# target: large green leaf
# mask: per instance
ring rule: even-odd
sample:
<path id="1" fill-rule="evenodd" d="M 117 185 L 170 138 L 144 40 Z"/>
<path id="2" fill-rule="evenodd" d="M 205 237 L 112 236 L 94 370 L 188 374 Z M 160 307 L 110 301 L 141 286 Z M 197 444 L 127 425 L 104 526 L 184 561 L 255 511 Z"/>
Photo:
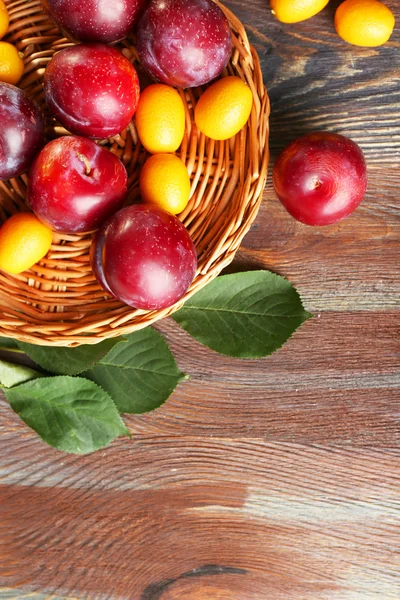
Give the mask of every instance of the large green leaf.
<path id="1" fill-rule="evenodd" d="M 54 447 L 67 452 L 81 454 L 89 453 L 105 446 L 118 436 L 129 434 L 110 396 L 102 389 L 93 382 L 80 377 L 57 376 L 43 378 L 27 382 L 5 391 L 6 396 L 12 408 L 28 426 L 35 430 L 44 441 Z"/>
<path id="2" fill-rule="evenodd" d="M 82 345 L 74 348 L 33 345 L 17 341 L 17 343 L 20 349 L 24 351 L 33 361 L 49 372 L 64 375 L 75 375 L 89 368 L 103 358 L 115 345 L 124 340 L 124 338 L 114 338 L 105 340 L 97 344 L 91 345 Z"/>
<path id="3" fill-rule="evenodd" d="M 95 366 L 83 374 L 99 384 L 110 394 L 119 410 L 125 413 L 142 413 L 155 409 L 166 401 L 176 386 L 185 376 L 178 368 L 174 358 L 164 338 L 150 326 L 126 336 L 128 342 L 117 346 Z"/>
<path id="4" fill-rule="evenodd" d="M 4 360 L 0 360 L 0 387 L 9 388 L 38 377 L 41 377 L 41 373 L 23 365 L 15 364 Z"/>
<path id="5" fill-rule="evenodd" d="M 191 335 L 203 344 L 224 355 L 247 358 L 259 358 L 270 354 L 282 346 L 297 328 L 312 315 L 303 308 L 299 295 L 293 286 L 284 278 L 268 271 L 252 271 L 226 275 L 218 277 L 190 298 L 179 311 L 173 314 L 173 318 Z"/>
<path id="6" fill-rule="evenodd" d="M 18 347 L 16 342 L 14 339 L 0 336 L 0 350 L 14 351 L 17 350 L 18 352 Z"/>

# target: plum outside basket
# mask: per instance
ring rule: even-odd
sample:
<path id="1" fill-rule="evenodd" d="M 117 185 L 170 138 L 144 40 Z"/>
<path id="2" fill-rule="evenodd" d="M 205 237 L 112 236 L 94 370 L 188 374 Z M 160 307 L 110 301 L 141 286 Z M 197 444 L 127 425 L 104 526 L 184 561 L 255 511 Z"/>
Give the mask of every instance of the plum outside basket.
<path id="1" fill-rule="evenodd" d="M 247 124 L 237 135 L 226 141 L 213 141 L 199 132 L 194 123 L 194 107 L 204 87 L 179 90 L 185 106 L 186 116 L 185 136 L 177 154 L 187 166 L 191 181 L 191 197 L 187 208 L 178 216 L 190 233 L 197 249 L 198 266 L 195 278 L 187 293 L 177 304 L 162 310 L 145 311 L 134 309 L 108 296 L 97 283 L 90 266 L 89 251 L 93 234 L 69 235 L 54 233 L 52 246 L 46 257 L 29 270 L 19 275 L 9 275 L 0 271 L 0 335 L 35 344 L 74 347 L 133 332 L 169 315 L 179 309 L 187 299 L 212 280 L 231 262 L 258 212 L 266 179 L 269 155 L 268 147 L 269 125 L 268 120 L 270 107 L 257 54 L 249 42 L 243 25 L 227 8 L 219 4 L 230 22 L 233 41 L 232 55 L 224 75 L 237 75 L 250 86 L 254 98 L 252 112 Z M 47 140 L 68 133 L 50 116 L 44 104 L 43 79 L 46 66 L 56 52 L 71 44 L 60 32 L 42 7 L 40 0 L 5 0 L 10 16 L 10 26 L 5 40 L 15 45 L 24 56 L 25 72 L 18 85 L 39 103 L 47 118 Z M 140 144 L 133 119 L 128 128 L 115 137 L 100 142 L 120 158 L 128 169 L 129 183 L 128 204 L 138 199 L 138 179 L 141 166 L 148 155 Z M 27 174 L 0 183 L 0 222 L 17 212 L 29 210 L 26 204 Z M 143 76 L 132 39 L 128 38 L 117 46 Z"/>

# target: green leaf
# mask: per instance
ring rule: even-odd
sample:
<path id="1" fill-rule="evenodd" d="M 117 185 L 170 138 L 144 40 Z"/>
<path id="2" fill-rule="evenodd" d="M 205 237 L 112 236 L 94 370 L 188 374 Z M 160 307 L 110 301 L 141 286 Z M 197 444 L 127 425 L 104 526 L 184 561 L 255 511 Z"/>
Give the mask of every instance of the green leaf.
<path id="1" fill-rule="evenodd" d="M 312 315 L 303 308 L 299 295 L 293 286 L 284 278 L 268 271 L 251 271 L 220 276 L 208 284 L 185 303 L 183 307 L 171 316 L 192 336 L 203 344 L 224 355 L 246 358 L 257 358 L 269 355 L 282 346 L 297 328 Z"/>
<path id="2" fill-rule="evenodd" d="M 124 340 L 124 338 L 115 338 L 105 340 L 97 344 L 91 345 L 83 345 L 73 348 L 34 345 L 17 341 L 18 346 L 22 350 L 36 363 L 49 372 L 64 375 L 75 375 L 89 368 L 100 360 L 117 344 Z"/>
<path id="3" fill-rule="evenodd" d="M 99 384 L 110 394 L 119 410 L 125 413 L 142 413 L 155 409 L 166 401 L 180 380 L 186 377 L 178 368 L 174 358 L 164 338 L 151 327 L 147 327 L 127 336 L 128 343 L 116 346 L 113 350 L 94 367 L 84 373 L 85 376 Z"/>
<path id="4" fill-rule="evenodd" d="M 15 364 L 4 360 L 0 360 L 0 387 L 6 388 L 10 388 L 17 385 L 35 378 L 41 377 L 41 373 L 23 365 Z"/>
<path id="5" fill-rule="evenodd" d="M 43 378 L 27 382 L 4 392 L 12 408 L 28 426 L 35 430 L 42 439 L 50 445 L 61 450 L 72 453 L 83 454 L 89 453 L 103 447 L 120 435 L 126 435 L 128 432 L 110 396 L 102 389 L 93 382 L 80 377 L 58 376 Z"/>
<path id="6" fill-rule="evenodd" d="M 16 342 L 14 339 L 0 336 L 0 350 L 5 350 L 9 351 L 18 350 L 18 347 Z"/>

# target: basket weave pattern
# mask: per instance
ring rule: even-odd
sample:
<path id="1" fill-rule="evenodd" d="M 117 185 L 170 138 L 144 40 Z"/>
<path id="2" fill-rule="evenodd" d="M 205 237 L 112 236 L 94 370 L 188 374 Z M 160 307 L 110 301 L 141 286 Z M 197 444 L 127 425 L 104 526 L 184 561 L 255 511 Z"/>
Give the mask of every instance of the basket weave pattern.
<path id="1" fill-rule="evenodd" d="M 198 269 L 194 280 L 186 295 L 172 307 L 157 311 L 136 310 L 109 297 L 96 282 L 89 263 L 89 252 L 92 234 L 74 235 L 54 234 L 51 249 L 45 258 L 28 271 L 20 275 L 8 275 L 0 271 L 0 334 L 31 343 L 59 346 L 74 346 L 99 342 L 103 339 L 132 332 L 168 315 L 178 309 L 185 300 L 217 276 L 232 260 L 243 238 L 257 214 L 262 197 L 268 167 L 269 101 L 263 82 L 259 61 L 254 48 L 249 44 L 243 25 L 226 7 L 220 5 L 230 22 L 233 38 L 233 52 L 225 74 L 240 76 L 252 89 L 254 101 L 249 121 L 239 134 L 224 142 L 210 140 L 198 131 L 193 120 L 194 108 L 202 89 L 179 90 L 185 106 L 186 116 L 186 129 L 183 143 L 177 153 L 186 165 L 191 179 L 191 197 L 187 208 L 179 216 L 191 235 L 198 251 Z M 10 25 L 6 40 L 14 44 L 24 55 L 25 73 L 18 85 L 29 93 L 45 111 L 48 140 L 67 133 L 46 111 L 43 90 L 43 77 L 46 66 L 54 53 L 71 44 L 63 37 L 42 8 L 40 0 L 5 0 L 10 16 Z M 117 136 L 100 142 L 122 159 L 128 171 L 129 181 L 128 204 L 138 199 L 138 180 L 140 169 L 147 155 L 139 141 L 133 120 L 127 129 Z M 0 183 L 0 222 L 16 212 L 27 210 L 26 199 L 27 175 Z M 141 81 L 145 82 L 132 40 L 128 38 L 117 46 L 138 70 Z"/>

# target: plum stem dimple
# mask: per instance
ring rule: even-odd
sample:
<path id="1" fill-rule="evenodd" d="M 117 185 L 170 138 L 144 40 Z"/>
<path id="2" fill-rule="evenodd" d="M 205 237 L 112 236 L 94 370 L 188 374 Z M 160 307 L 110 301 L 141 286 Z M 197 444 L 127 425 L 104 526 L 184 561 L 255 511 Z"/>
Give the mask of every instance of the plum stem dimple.
<path id="1" fill-rule="evenodd" d="M 317 177 L 314 183 L 314 189 L 317 189 L 322 185 L 322 181 L 318 178 Z"/>
<path id="2" fill-rule="evenodd" d="M 85 173 L 88 177 L 91 173 L 91 165 L 87 157 L 84 155 L 80 153 L 77 153 L 77 155 L 80 161 L 84 163 L 85 167 Z"/>
<path id="3" fill-rule="evenodd" d="M 323 181 L 318 177 L 318 175 L 313 174 L 308 177 L 307 184 L 306 184 L 309 191 L 312 192 L 317 190 L 323 185 Z"/>

